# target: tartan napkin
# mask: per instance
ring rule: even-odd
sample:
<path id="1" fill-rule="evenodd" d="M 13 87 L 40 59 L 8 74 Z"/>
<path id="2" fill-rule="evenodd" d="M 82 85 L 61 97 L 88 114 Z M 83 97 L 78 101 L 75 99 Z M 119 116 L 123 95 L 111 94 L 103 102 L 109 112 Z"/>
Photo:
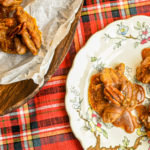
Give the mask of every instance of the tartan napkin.
<path id="1" fill-rule="evenodd" d="M 65 59 L 53 76 L 34 98 L 24 105 L 18 109 L 11 113 L 4 116 L 0 117 L 0 150 L 64 150 L 83 150 L 79 142 L 75 137 L 72 132 L 69 123 L 69 119 L 65 109 L 65 103 L 64 105 L 66 88 L 66 81 L 67 75 L 72 65 L 75 56 L 82 46 L 84 45 L 91 35 L 100 30 L 115 20 L 124 19 L 137 15 L 145 15 L 150 16 L 150 0 L 85 0 L 78 26 L 75 34 L 73 42 L 69 51 Z"/>

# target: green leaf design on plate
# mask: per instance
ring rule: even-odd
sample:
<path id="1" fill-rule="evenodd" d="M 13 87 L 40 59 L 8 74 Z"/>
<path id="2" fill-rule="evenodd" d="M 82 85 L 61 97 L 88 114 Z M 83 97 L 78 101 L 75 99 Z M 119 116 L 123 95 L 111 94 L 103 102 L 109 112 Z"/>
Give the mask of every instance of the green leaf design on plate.
<path id="1" fill-rule="evenodd" d="M 118 41 L 120 42 L 116 43 L 117 48 L 119 48 L 121 46 L 121 42 L 123 41 Z"/>
<path id="2" fill-rule="evenodd" d="M 137 48 L 140 43 L 139 42 L 135 42 L 135 48 Z"/>
<path id="3" fill-rule="evenodd" d="M 93 56 L 95 57 L 91 57 L 91 62 L 95 62 L 97 59 L 97 57 Z"/>
<path id="4" fill-rule="evenodd" d="M 134 27 L 135 30 L 140 30 L 140 28 L 138 27 Z"/>
<path id="5" fill-rule="evenodd" d="M 125 146 L 123 146 L 121 145 L 119 149 L 120 150 L 126 150 Z"/>
<path id="6" fill-rule="evenodd" d="M 141 24 L 138 20 L 137 22 L 137 26 L 140 28 L 141 28 Z"/>
<path id="7" fill-rule="evenodd" d="M 145 27 L 145 24 L 147 23 L 143 22 L 142 27 Z"/>
<path id="8" fill-rule="evenodd" d="M 123 144 L 125 147 L 128 147 L 130 140 L 127 140 L 129 139 L 125 136 L 124 135 Z"/>
<path id="9" fill-rule="evenodd" d="M 108 132 L 107 134 L 106 130 L 102 129 L 103 135 L 104 137 L 108 139 Z"/>

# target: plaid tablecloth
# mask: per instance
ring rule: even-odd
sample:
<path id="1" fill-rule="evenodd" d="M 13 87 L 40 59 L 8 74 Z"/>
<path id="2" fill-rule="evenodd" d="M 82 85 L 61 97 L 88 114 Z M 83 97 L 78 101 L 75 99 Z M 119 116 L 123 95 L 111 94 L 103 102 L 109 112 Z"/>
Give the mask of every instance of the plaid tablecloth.
<path id="1" fill-rule="evenodd" d="M 84 45 L 91 35 L 100 30 L 115 20 L 124 19 L 137 15 L 145 15 L 150 16 L 150 0 L 85 0 L 80 19 L 74 38 L 74 40 L 68 53 L 65 59 L 51 79 L 49 81 L 40 91 L 36 96 L 23 106 L 11 113 L 0 118 L 0 150 L 83 150 L 78 140 L 76 139 L 71 130 L 67 113 L 66 113 L 64 101 L 65 101 L 66 81 L 67 75 L 72 65 L 75 56 L 82 46 Z"/>

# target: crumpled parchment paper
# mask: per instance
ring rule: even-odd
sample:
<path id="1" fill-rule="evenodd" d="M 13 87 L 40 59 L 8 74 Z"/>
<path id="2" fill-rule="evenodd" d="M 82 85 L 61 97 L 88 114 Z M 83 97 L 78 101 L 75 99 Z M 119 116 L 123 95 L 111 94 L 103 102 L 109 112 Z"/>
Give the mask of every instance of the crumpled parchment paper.
<path id="1" fill-rule="evenodd" d="M 44 76 L 47 72 L 49 68 L 51 62 L 56 48 L 58 45 L 64 38 L 67 34 L 75 17 L 75 15 L 79 8 L 82 2 L 81 0 L 24 0 L 22 5 L 28 13 L 32 16 L 36 18 L 37 22 L 37 24 L 42 33 L 42 46 L 37 56 L 33 56 L 30 52 L 22 56 L 18 55 L 7 54 L 3 52 L 0 51 L 0 84 L 8 84 L 27 79 L 33 79 L 34 82 L 40 86 L 42 86 L 44 82 Z"/>

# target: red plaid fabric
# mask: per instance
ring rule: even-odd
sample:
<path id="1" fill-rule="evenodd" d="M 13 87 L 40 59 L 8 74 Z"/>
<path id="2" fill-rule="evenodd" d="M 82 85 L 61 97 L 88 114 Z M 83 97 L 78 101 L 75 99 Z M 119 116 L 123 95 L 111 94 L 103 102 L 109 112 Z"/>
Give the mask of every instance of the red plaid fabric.
<path id="1" fill-rule="evenodd" d="M 83 150 L 78 140 L 76 139 L 71 130 L 67 113 L 66 113 L 64 101 L 65 100 L 66 82 L 67 75 L 72 65 L 75 56 L 82 46 L 84 45 L 91 35 L 100 30 L 115 20 L 124 19 L 137 15 L 145 15 L 150 16 L 150 0 L 85 0 L 80 19 L 74 38 L 74 40 L 68 53 L 65 59 L 53 76 L 34 98 L 24 105 L 15 111 L 7 115 L 0 117 L 0 150 L 59 150 Z"/>

